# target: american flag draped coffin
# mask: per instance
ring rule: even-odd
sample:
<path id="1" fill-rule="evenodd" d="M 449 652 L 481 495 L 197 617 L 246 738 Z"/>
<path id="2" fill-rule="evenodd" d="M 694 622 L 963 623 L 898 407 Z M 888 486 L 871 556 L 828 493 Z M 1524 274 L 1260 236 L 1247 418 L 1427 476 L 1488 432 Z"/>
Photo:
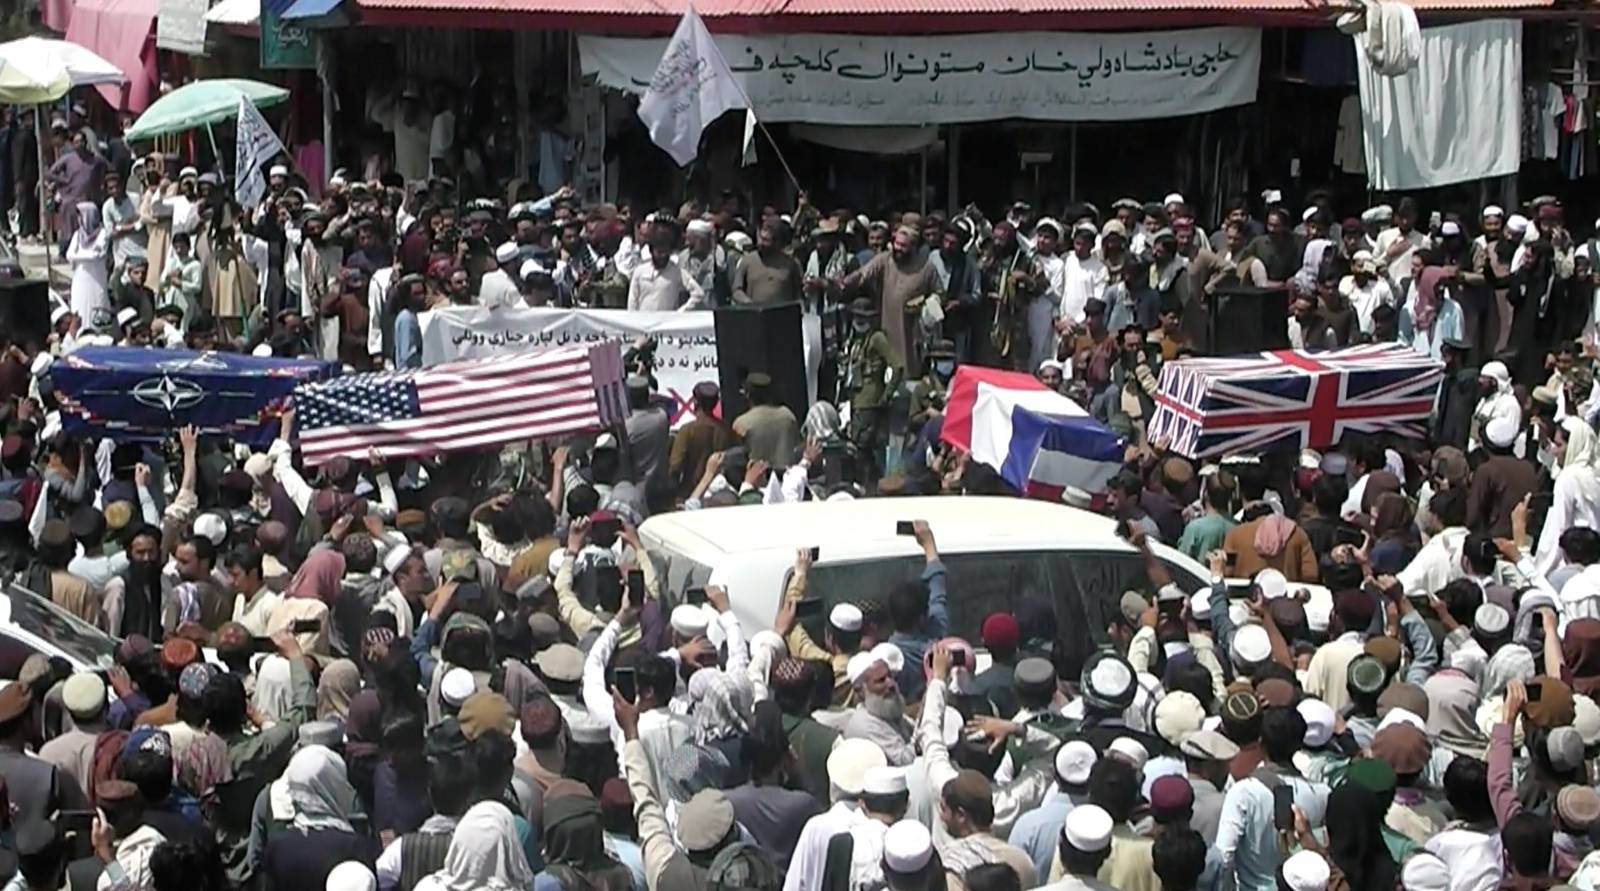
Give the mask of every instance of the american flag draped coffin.
<path id="1" fill-rule="evenodd" d="M 1274 447 L 1319 448 L 1339 443 L 1348 432 L 1422 436 L 1443 375 L 1442 363 L 1399 344 L 1369 344 L 1328 351 L 1282 350 L 1222 357 L 1189 359 L 1170 362 L 1161 371 L 1156 411 L 1147 431 L 1152 440 L 1165 438 L 1174 452 L 1193 458 L 1255 453 Z"/>

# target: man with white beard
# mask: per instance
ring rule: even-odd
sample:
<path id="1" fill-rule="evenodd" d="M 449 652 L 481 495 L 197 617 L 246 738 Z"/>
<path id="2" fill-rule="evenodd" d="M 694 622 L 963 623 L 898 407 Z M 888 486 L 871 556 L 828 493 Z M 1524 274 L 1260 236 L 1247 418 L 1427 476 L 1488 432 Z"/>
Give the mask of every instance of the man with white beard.
<path id="1" fill-rule="evenodd" d="M 905 716 L 905 701 L 899 690 L 893 672 L 879 649 L 857 654 L 848 661 L 847 674 L 855 692 L 856 701 L 860 703 L 851 714 L 843 730 L 843 738 L 869 740 L 882 748 L 891 766 L 904 767 L 915 759 L 916 753 L 911 741 L 914 727 Z"/>

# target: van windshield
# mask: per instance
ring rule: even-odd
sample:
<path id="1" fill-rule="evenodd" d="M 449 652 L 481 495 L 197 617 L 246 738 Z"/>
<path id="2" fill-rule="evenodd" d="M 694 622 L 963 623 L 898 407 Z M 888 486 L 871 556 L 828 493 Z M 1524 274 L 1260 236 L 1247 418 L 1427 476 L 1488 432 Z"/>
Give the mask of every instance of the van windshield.
<path id="1" fill-rule="evenodd" d="M 1012 611 L 1024 598 L 1044 596 L 1055 608 L 1057 632 L 1071 653 L 1084 657 L 1104 639 L 1104 632 L 1125 591 L 1135 590 L 1153 599 L 1155 592 L 1148 579 L 1142 557 L 1132 553 L 1052 550 L 1034 551 L 950 553 L 941 556 L 947 571 L 951 633 L 976 643 L 984 617 L 996 611 Z M 926 562 L 918 556 L 847 563 L 829 563 L 813 567 L 808 588 L 811 596 L 824 598 L 824 617 L 835 603 L 875 600 L 886 604 L 888 593 L 901 582 L 918 580 Z M 1175 583 L 1185 591 L 1195 591 L 1203 581 L 1176 565 L 1167 563 Z M 806 626 L 813 639 L 821 641 L 821 617 Z M 1024 640 L 1031 629 L 1023 629 Z"/>

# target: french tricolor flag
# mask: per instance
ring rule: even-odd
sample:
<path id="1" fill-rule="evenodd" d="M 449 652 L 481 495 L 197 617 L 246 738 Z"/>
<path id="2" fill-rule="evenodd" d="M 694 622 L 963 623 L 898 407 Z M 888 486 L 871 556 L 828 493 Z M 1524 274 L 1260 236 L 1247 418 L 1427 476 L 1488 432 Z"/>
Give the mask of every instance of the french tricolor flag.
<path id="1" fill-rule="evenodd" d="M 1030 375 L 964 365 L 956 370 L 946 403 L 941 439 L 969 453 L 972 458 L 994 467 L 1009 484 L 1030 497 L 1059 501 L 1069 485 L 1090 493 L 1099 492 L 1124 464 L 1125 441 L 1071 400 L 1048 388 Z"/>

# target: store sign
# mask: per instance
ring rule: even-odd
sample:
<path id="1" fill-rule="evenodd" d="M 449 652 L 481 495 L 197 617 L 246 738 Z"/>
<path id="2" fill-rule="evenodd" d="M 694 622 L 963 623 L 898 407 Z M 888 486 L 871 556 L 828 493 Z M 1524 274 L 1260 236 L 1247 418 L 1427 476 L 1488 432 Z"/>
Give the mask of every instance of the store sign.
<path id="1" fill-rule="evenodd" d="M 1019 118 L 1037 120 L 1133 120 L 1194 114 L 1255 101 L 1259 81 L 1261 29 L 1221 27 L 1121 34 L 1033 32 L 907 37 L 815 34 L 769 35 L 717 35 L 716 42 L 763 120 L 846 125 L 907 125 Z M 638 94 L 644 93 L 668 40 L 579 36 L 582 72 L 596 75 L 600 84 Z"/>
<path id="2" fill-rule="evenodd" d="M 156 44 L 159 49 L 194 55 L 203 53 L 205 49 L 206 25 L 205 15 L 209 6 L 209 0 L 159 0 L 156 33 Z"/>
<path id="3" fill-rule="evenodd" d="M 260 66 L 265 69 L 311 69 L 316 67 L 316 51 L 312 32 L 302 21 L 282 19 L 282 14 L 291 4 L 291 0 L 262 0 L 259 20 L 260 38 Z"/>

